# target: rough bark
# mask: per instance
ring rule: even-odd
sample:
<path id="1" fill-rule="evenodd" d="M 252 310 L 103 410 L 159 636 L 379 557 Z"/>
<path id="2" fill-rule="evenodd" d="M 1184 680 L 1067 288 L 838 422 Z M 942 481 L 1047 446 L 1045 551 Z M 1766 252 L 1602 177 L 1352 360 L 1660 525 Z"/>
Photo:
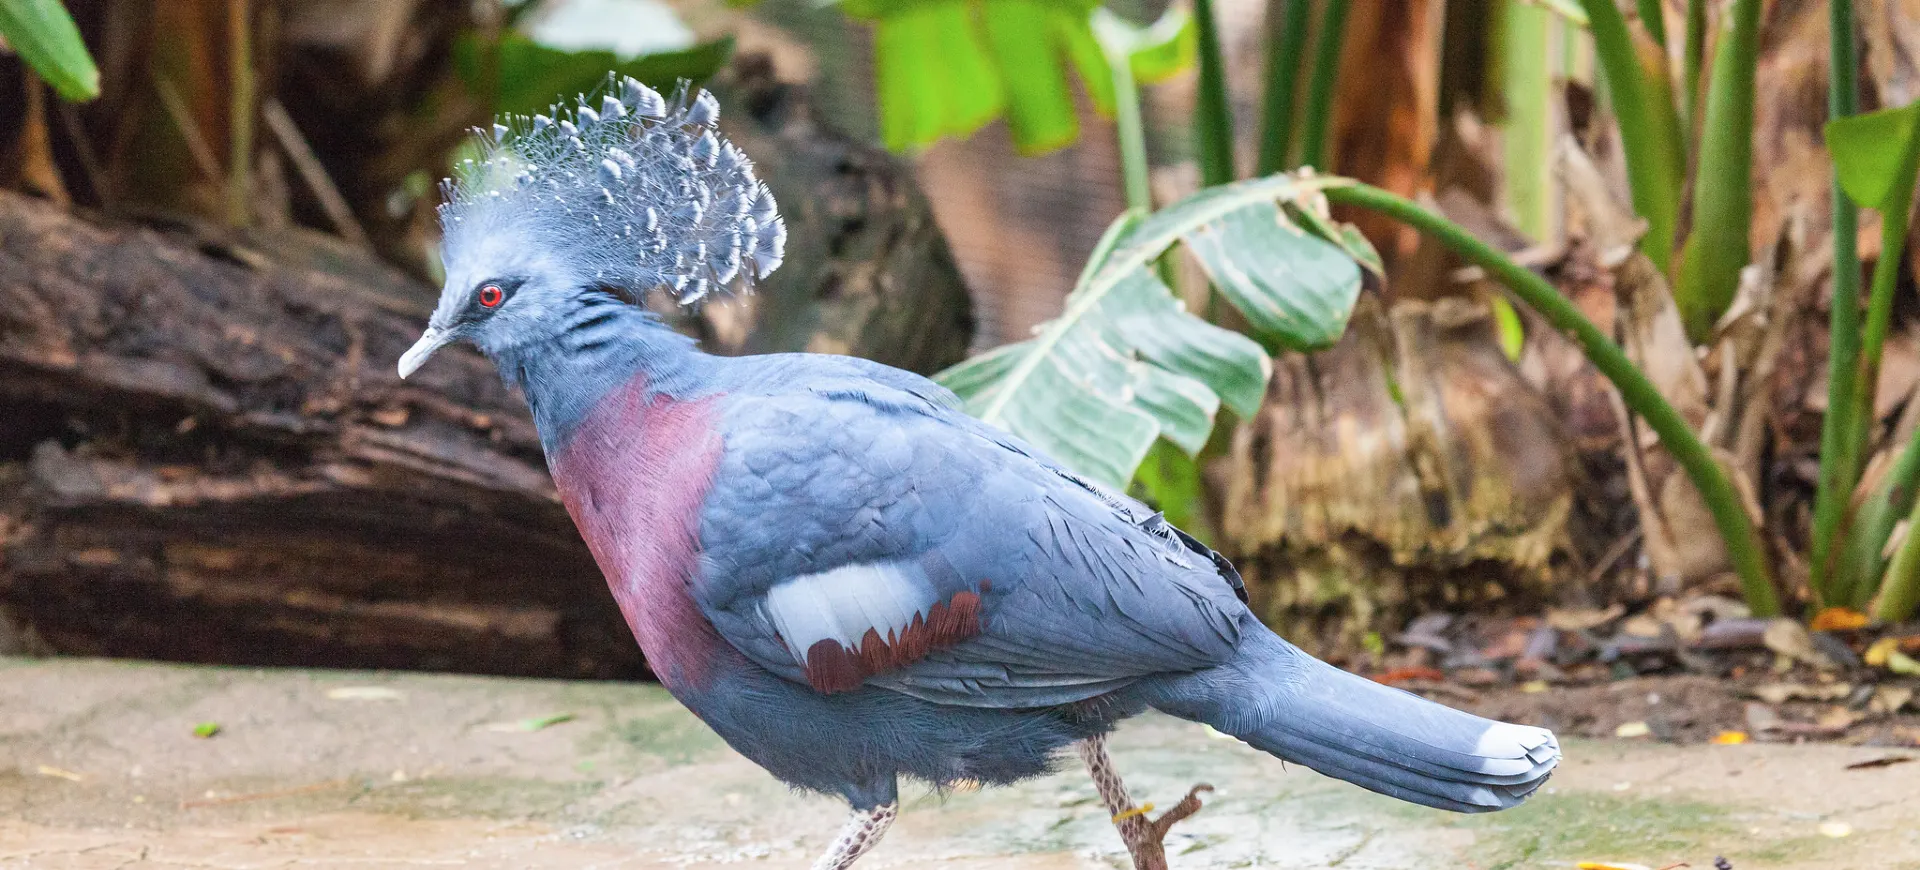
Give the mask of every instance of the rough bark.
<path id="1" fill-rule="evenodd" d="M 483 360 L 465 348 L 441 354 L 410 381 L 397 380 L 392 365 L 423 325 L 434 291 L 330 239 L 303 233 L 245 236 L 203 227 L 89 222 L 40 201 L 0 193 L 0 647 L 211 662 L 448 669 L 493 673 L 611 677 L 641 674 L 644 664 L 554 493 L 526 410 Z M 965 291 L 925 205 L 892 160 L 798 126 L 805 111 L 766 104 L 751 116 L 776 120 L 734 133 L 764 165 L 789 213 L 793 238 L 788 268 L 746 306 L 709 308 L 690 328 L 722 351 L 815 349 L 858 353 L 925 371 L 960 358 L 972 325 Z"/>
<path id="2" fill-rule="evenodd" d="M 1414 616 L 1433 610 L 1504 608 L 1528 613 L 1550 599 L 1569 534 L 1569 518 L 1578 477 L 1558 419 L 1500 352 L 1484 308 L 1462 299 L 1402 303 L 1386 314 L 1367 299 L 1342 342 L 1325 352 L 1279 358 L 1264 408 L 1237 429 L 1225 465 L 1223 543 L 1247 582 L 1256 612 L 1291 640 L 1325 656 L 1357 652 L 1370 631 L 1389 636 Z"/>

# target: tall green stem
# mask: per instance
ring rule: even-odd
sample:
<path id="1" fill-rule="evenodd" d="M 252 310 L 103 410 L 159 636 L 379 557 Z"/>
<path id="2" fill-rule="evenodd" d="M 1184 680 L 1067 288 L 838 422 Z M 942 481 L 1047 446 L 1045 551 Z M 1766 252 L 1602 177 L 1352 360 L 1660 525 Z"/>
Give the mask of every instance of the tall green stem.
<path id="1" fill-rule="evenodd" d="M 1612 0 L 1582 0 L 1589 17 L 1595 50 L 1618 119 L 1626 158 L 1630 192 L 1636 212 L 1649 224 L 1639 247 L 1664 274 L 1670 265 L 1675 239 L 1680 191 L 1684 182 L 1684 159 L 1678 119 L 1668 88 L 1648 80 L 1657 76 L 1665 82 L 1664 58 L 1657 58 L 1658 65 L 1643 66 L 1625 17 Z"/>
<path id="2" fill-rule="evenodd" d="M 1548 242 L 1553 234 L 1557 212 L 1551 147 L 1553 128 L 1550 40 L 1555 17 L 1548 9 L 1518 0 L 1504 0 L 1499 24 L 1503 89 L 1507 112 L 1501 130 L 1505 200 L 1518 229 L 1537 242 Z"/>
<path id="3" fill-rule="evenodd" d="M 1132 72 L 1130 60 L 1123 52 L 1107 51 L 1107 58 L 1114 90 L 1116 129 L 1126 202 L 1129 208 L 1149 213 L 1152 209 L 1149 167 L 1138 87 Z"/>
<path id="4" fill-rule="evenodd" d="M 1856 452 L 1864 449 L 1870 427 L 1873 395 L 1883 354 L 1884 343 L 1889 330 L 1894 297 L 1903 267 L 1903 251 L 1908 225 L 1914 186 L 1909 174 L 1905 186 L 1896 190 L 1893 201 L 1900 204 L 1881 212 L 1881 251 L 1874 268 L 1865 325 L 1861 337 L 1861 360 L 1859 381 L 1856 385 L 1854 431 Z"/>
<path id="5" fill-rule="evenodd" d="M 1704 67 L 1706 34 L 1708 21 L 1707 10 L 1707 0 L 1688 0 L 1687 6 L 1685 44 L 1683 48 L 1683 86 L 1685 90 L 1683 101 L 1685 118 L 1689 142 L 1699 137 L 1703 114 L 1702 105 L 1701 75 Z"/>
<path id="6" fill-rule="evenodd" d="M 1664 50 L 1667 44 L 1662 0 L 1637 0 L 1637 13 L 1643 25 L 1656 44 Z M 1590 17 L 1592 10 L 1588 9 Z"/>
<path id="7" fill-rule="evenodd" d="M 1844 446 L 1856 464 L 1865 453 L 1874 419 L 1874 401 L 1885 341 L 1890 325 L 1894 297 L 1904 262 L 1903 251 L 1914 188 L 1914 175 L 1903 172 L 1904 184 L 1895 188 L 1891 201 L 1898 204 L 1882 211 L 1881 251 L 1874 268 L 1865 322 L 1858 341 L 1859 362 L 1848 409 L 1849 420 L 1844 421 L 1846 442 Z M 1872 578 L 1850 577 L 1856 595 L 1870 592 Z M 1840 259 L 1836 248 L 1836 269 Z M 1868 589 L 1857 589 L 1864 582 Z"/>
<path id="8" fill-rule="evenodd" d="M 1908 534 L 1887 568 L 1884 588 L 1874 605 L 1874 615 L 1880 622 L 1891 623 L 1903 622 L 1914 615 L 1916 607 L 1920 607 L 1920 504 L 1916 504 L 1914 512 L 1909 516 Z"/>
<path id="9" fill-rule="evenodd" d="M 1674 297 L 1689 334 L 1696 342 L 1704 341 L 1735 295 L 1740 272 L 1750 261 L 1749 231 L 1752 211 L 1751 171 L 1755 80 L 1761 0 L 1734 0 L 1715 52 L 1694 184 L 1693 228 L 1682 251 Z"/>
<path id="10" fill-rule="evenodd" d="M 1233 148 L 1233 123 L 1228 101 L 1224 65 L 1212 0 L 1194 0 L 1193 12 L 1195 19 L 1198 48 L 1198 92 L 1196 108 L 1196 130 L 1202 185 L 1209 187 L 1230 183 L 1236 176 Z"/>
<path id="11" fill-rule="evenodd" d="M 1484 269 L 1552 325 L 1578 343 L 1595 366 L 1618 389 L 1625 404 L 1645 420 L 1700 492 L 1721 534 L 1751 610 L 1760 617 L 1780 614 L 1780 604 L 1759 539 L 1732 481 L 1680 415 L 1616 345 L 1551 284 L 1455 224 L 1409 200 L 1366 184 L 1326 187 L 1327 199 L 1376 210 L 1429 234 L 1464 259 Z"/>
<path id="12" fill-rule="evenodd" d="M 1311 0 L 1270 0 L 1268 7 L 1268 37 L 1260 145 L 1256 167 L 1257 175 L 1268 175 L 1287 168 L 1291 153 L 1295 103 L 1310 25 Z"/>
<path id="13" fill-rule="evenodd" d="M 1333 112 L 1333 99 L 1338 76 L 1350 0 L 1328 0 L 1323 10 L 1316 37 L 1308 100 L 1303 121 L 1301 157 L 1300 163 L 1324 172 L 1334 171 L 1327 162 L 1328 130 Z"/>
<path id="14" fill-rule="evenodd" d="M 1832 190 L 1834 236 L 1830 325 L 1828 410 L 1823 420 L 1819 472 L 1810 545 L 1810 588 L 1817 605 L 1835 604 L 1837 587 L 1857 583 L 1834 563 L 1834 545 L 1860 471 L 1860 445 L 1854 433 L 1860 349 L 1859 268 L 1857 248 L 1858 210 L 1835 177 Z M 1851 0 L 1832 0 L 1830 7 L 1830 54 L 1832 61 L 1829 92 L 1829 119 L 1846 118 L 1857 111 L 1857 66 L 1854 59 L 1855 41 Z"/>
<path id="15" fill-rule="evenodd" d="M 1903 252 L 1915 184 L 1910 143 L 1906 164 L 1881 213 L 1882 225 L 1881 250 L 1875 266 L 1866 324 L 1862 338 L 1859 380 L 1855 387 L 1851 440 L 1856 456 L 1864 455 L 1874 414 L 1873 401 L 1883 345 L 1890 320 L 1894 292 L 1904 266 Z M 1910 530 L 1901 555 L 1882 578 L 1872 572 L 1859 572 L 1843 575 L 1846 602 L 1859 607 L 1872 597 L 1878 580 L 1882 613 L 1898 613 L 1900 620 L 1911 614 L 1913 602 L 1920 599 L 1920 552 L 1907 553 L 1919 546 L 1920 530 Z M 1885 535 L 1875 540 L 1885 542 Z"/>
<path id="16" fill-rule="evenodd" d="M 1915 501 L 1915 492 L 1920 489 L 1920 432 L 1916 432 L 1898 456 L 1882 482 L 1860 507 L 1846 537 L 1835 542 L 1836 550 L 1829 558 L 1838 561 L 1826 590 L 1823 605 L 1861 606 L 1871 594 L 1873 579 L 1880 577 L 1885 569 L 1884 549 L 1898 521 Z"/>

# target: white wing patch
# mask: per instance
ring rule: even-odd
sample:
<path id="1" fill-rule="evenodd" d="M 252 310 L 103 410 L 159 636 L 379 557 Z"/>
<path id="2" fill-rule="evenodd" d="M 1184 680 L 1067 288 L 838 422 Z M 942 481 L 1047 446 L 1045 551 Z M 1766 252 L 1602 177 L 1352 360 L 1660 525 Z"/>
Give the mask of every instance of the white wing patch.
<path id="1" fill-rule="evenodd" d="M 904 633 L 918 615 L 924 616 L 937 601 L 937 592 L 919 567 L 894 563 L 873 563 L 845 566 L 824 572 L 793 577 L 772 588 L 764 599 L 767 614 L 798 663 L 805 667 L 809 650 L 821 640 L 832 640 L 848 650 L 857 649 L 870 629 L 884 639 Z"/>
<path id="2" fill-rule="evenodd" d="M 863 685 L 868 678 L 910 665 L 936 649 L 952 646 L 980 633 L 983 596 L 992 586 L 983 579 L 976 588 L 956 592 L 944 599 L 923 564 L 912 562 L 888 562 L 856 565 L 790 578 L 771 588 L 763 602 L 765 614 L 814 688 L 825 693 L 850 691 Z"/>

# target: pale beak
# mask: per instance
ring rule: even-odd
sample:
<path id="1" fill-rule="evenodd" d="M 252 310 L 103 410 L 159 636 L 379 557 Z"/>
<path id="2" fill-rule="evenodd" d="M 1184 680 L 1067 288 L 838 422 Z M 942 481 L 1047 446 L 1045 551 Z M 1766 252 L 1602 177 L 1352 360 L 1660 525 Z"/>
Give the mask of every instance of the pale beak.
<path id="1" fill-rule="evenodd" d="M 398 359 L 398 373 L 401 379 L 405 379 L 418 369 L 437 350 L 454 339 L 454 332 L 429 326 L 414 345 Z"/>

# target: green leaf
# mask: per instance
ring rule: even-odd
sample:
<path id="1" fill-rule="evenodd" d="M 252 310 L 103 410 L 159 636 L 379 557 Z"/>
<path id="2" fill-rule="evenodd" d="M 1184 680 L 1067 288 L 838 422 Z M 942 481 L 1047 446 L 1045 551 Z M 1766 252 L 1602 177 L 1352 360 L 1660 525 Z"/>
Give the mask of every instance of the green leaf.
<path id="1" fill-rule="evenodd" d="M 1354 260 L 1340 248 L 1298 228 L 1272 203 L 1237 210 L 1209 223 L 1187 238 L 1188 246 L 1221 293 L 1240 310 L 1259 337 L 1289 349 L 1308 350 L 1331 346 L 1343 333 L 1361 284 L 1360 271 Z"/>
<path id="2" fill-rule="evenodd" d="M 100 95 L 99 72 L 85 45 L 73 20 L 59 0 L 0 0 L 0 35 L 36 74 L 51 85 L 63 99 L 79 102 L 92 100 Z"/>
<path id="3" fill-rule="evenodd" d="M 1137 81 L 1143 84 L 1159 83 L 1192 69 L 1196 65 L 1198 52 L 1197 28 L 1194 18 L 1185 7 L 1171 6 L 1156 22 L 1141 32 L 1139 41 L 1130 55 L 1130 66 Z"/>
<path id="4" fill-rule="evenodd" d="M 1123 55 L 1129 57 L 1129 67 L 1137 83 L 1148 84 L 1160 82 L 1193 68 L 1197 61 L 1198 43 L 1195 19 L 1185 7 L 1170 5 L 1156 22 L 1146 26 L 1137 25 L 1108 10 L 1100 9 L 1093 13 L 1090 24 L 1093 35 L 1116 56 Z"/>
<path id="5" fill-rule="evenodd" d="M 555 101 L 594 91 L 604 84 L 609 71 L 635 78 L 670 94 L 681 78 L 699 82 L 711 78 L 728 60 L 734 47 L 729 37 L 683 49 L 626 59 L 608 50 L 568 51 L 547 47 L 522 34 L 508 32 L 494 46 L 476 36 L 468 36 L 455 43 L 455 71 L 474 93 L 493 102 L 496 113 L 527 115 L 548 111 Z M 491 59 L 498 67 L 490 76 L 486 71 L 488 49 L 497 52 Z"/>
<path id="6" fill-rule="evenodd" d="M 875 61 L 882 138 L 888 148 L 900 151 L 926 146 L 946 136 L 967 136 L 1000 115 L 1003 106 L 1001 80 L 975 30 L 967 0 L 947 0 L 943 2 L 905 4 L 878 20 L 875 27 Z M 870 4 L 877 7 L 895 5 L 883 2 Z"/>
<path id="7" fill-rule="evenodd" d="M 1384 262 L 1377 250 L 1361 231 L 1351 224 L 1337 223 L 1313 208 L 1293 208 L 1290 213 L 1321 238 L 1339 247 L 1361 267 L 1381 280 L 1385 280 Z"/>
<path id="8" fill-rule="evenodd" d="M 980 16 L 988 47 L 1003 81 L 1008 82 L 1006 113 L 1009 132 L 1017 149 L 1026 154 L 1041 153 L 1071 144 L 1078 135 L 1079 123 L 1062 60 L 1054 41 L 1055 12 L 1045 0 L 996 0 L 979 5 Z"/>
<path id="9" fill-rule="evenodd" d="M 205 722 L 197 724 L 192 730 L 192 734 L 197 738 L 208 739 L 220 734 L 223 729 L 219 723 L 211 722 Z"/>
<path id="10" fill-rule="evenodd" d="M 1253 324 L 1267 324 L 1276 344 L 1301 348 L 1328 344 L 1342 332 L 1359 288 L 1359 267 L 1339 248 L 1293 225 L 1275 200 L 1293 201 L 1342 180 L 1279 175 L 1202 191 L 1144 219 L 1129 211 L 1110 228 L 1068 299 L 1062 315 L 1042 325 L 1034 339 L 995 349 L 943 372 L 935 378 L 961 396 L 971 412 L 1030 441 L 1073 470 L 1113 487 L 1125 484 L 1160 437 L 1189 454 L 1197 454 L 1207 442 L 1222 402 L 1244 418 L 1258 411 L 1272 364 L 1259 342 L 1202 320 L 1187 311 L 1152 270 L 1153 261 L 1180 240 L 1235 286 L 1227 296 Z"/>
<path id="11" fill-rule="evenodd" d="M 1069 70 L 1077 72 L 1093 105 L 1103 113 L 1115 110 L 1111 76 L 1087 19 L 1096 4 L 1087 0 L 845 0 L 837 5 L 846 16 L 874 22 L 877 92 L 883 141 L 893 150 L 919 149 L 948 136 L 964 137 L 1005 114 L 1015 146 L 1024 153 L 1040 153 L 1070 144 L 1080 133 Z"/>
<path id="12" fill-rule="evenodd" d="M 1883 211 L 1902 204 L 1888 201 L 1904 186 L 1900 181 L 1915 174 L 1917 147 L 1920 142 L 1920 102 L 1906 106 L 1833 120 L 1826 125 L 1825 135 L 1840 184 L 1850 198 L 1861 205 Z"/>
<path id="13" fill-rule="evenodd" d="M 1134 270 L 1113 292 L 1123 303 L 1113 312 L 1112 325 L 1122 340 L 1133 347 L 1142 359 L 1168 371 L 1178 373 L 1208 388 L 1229 406 L 1238 415 L 1249 418 L 1257 411 L 1264 395 L 1268 367 L 1261 362 L 1266 356 L 1258 342 L 1190 315 L 1149 269 Z M 1189 448 L 1187 443 L 1169 434 L 1169 439 Z M 1199 433 L 1199 442 L 1203 446 L 1206 432 Z M 1197 452 L 1199 446 L 1191 446 L 1189 452 Z"/>
<path id="14" fill-rule="evenodd" d="M 1062 48 L 1078 73 L 1084 89 L 1097 111 L 1111 117 L 1117 110 L 1113 78 L 1104 52 L 1087 15 L 1078 14 L 1070 10 L 1056 10 L 1053 16 L 1053 28 Z M 1095 18 L 1105 11 L 1097 7 L 1092 14 Z"/>

